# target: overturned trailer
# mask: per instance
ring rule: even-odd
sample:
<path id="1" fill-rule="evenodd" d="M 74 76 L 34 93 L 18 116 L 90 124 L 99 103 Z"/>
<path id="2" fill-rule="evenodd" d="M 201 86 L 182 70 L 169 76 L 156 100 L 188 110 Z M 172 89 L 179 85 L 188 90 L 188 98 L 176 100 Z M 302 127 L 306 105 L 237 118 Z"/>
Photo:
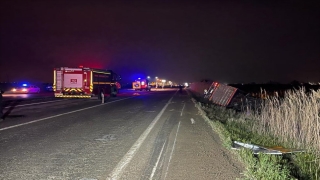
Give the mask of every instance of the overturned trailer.
<path id="1" fill-rule="evenodd" d="M 217 82 L 213 82 L 208 89 L 209 90 L 205 90 L 204 97 L 204 99 L 208 100 L 208 101 L 218 105 L 233 109 L 238 111 L 242 111 L 249 108 L 250 109 L 256 109 L 260 107 L 261 103 L 261 99 L 255 98 L 253 97 L 249 94 L 237 88 L 223 84 Z"/>

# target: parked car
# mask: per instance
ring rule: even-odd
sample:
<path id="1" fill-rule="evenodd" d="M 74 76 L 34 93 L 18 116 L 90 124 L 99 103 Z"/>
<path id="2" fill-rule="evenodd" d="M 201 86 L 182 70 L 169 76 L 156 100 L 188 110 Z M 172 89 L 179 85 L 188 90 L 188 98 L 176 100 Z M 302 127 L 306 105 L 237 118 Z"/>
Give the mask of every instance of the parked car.
<path id="1" fill-rule="evenodd" d="M 38 93 L 40 92 L 40 88 L 38 86 L 32 85 L 27 85 L 25 84 L 20 87 L 16 87 L 11 89 L 11 93 Z"/>

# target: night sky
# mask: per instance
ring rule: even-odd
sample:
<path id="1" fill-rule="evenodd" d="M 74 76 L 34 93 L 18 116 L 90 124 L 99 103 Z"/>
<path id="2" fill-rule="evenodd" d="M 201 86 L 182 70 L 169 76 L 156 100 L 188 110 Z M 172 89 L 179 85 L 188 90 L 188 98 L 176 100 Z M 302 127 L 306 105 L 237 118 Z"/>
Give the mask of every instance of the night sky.
<path id="1" fill-rule="evenodd" d="M 0 43 L 0 81 L 17 81 L 26 80 L 30 81 L 53 82 L 53 67 L 76 67 L 80 65 L 97 68 L 111 69 L 122 75 L 124 81 L 130 81 L 139 75 L 163 78 L 177 82 L 191 82 L 206 79 L 229 83 L 263 83 L 271 81 L 284 83 L 288 83 L 294 80 L 305 82 L 320 82 L 320 1 L 264 1 L 214 1 L 168 1 L 116 1 L 70 0 L 66 1 L 36 0 L 1 0 L 0 5 Z"/>

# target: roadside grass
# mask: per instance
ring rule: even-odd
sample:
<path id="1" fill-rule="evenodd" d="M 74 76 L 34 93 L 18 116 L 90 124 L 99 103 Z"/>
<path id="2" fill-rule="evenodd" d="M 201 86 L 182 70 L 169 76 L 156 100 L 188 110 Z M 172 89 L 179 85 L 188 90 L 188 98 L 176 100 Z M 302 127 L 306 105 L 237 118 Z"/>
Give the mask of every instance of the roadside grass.
<path id="1" fill-rule="evenodd" d="M 281 155 L 271 155 L 263 154 L 255 155 L 249 150 L 244 149 L 237 152 L 240 158 L 246 166 L 246 170 L 244 173 L 245 179 L 249 179 L 282 180 L 287 179 L 316 180 L 320 180 L 320 132 L 320 91 L 317 92 L 313 91 L 309 94 L 305 93 L 304 89 L 287 91 L 285 98 L 269 97 L 264 101 L 259 110 L 255 111 L 248 109 L 246 112 L 238 113 L 233 110 L 207 103 L 197 103 L 208 118 L 207 120 L 212 127 L 220 136 L 225 146 L 230 149 L 233 141 L 237 141 L 264 146 L 279 146 L 296 149 L 303 149 L 305 152 Z M 204 102 L 202 99 L 197 98 L 197 101 Z"/>

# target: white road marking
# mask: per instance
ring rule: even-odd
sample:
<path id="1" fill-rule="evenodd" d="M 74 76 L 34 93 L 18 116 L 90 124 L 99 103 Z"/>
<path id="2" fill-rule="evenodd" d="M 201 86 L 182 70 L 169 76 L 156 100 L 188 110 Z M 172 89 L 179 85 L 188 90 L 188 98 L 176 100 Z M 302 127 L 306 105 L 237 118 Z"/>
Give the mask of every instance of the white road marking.
<path id="1" fill-rule="evenodd" d="M 101 104 L 85 108 L 72 111 L 69 112 L 56 115 L 47 117 L 45 118 L 40 119 L 31 121 L 29 122 L 15 125 L 3 128 L 0 129 L 0 131 L 1 131 L 14 128 L 17 127 L 18 127 L 30 124 L 42 121 L 53 118 L 69 114 L 85 110 L 90 109 L 101 106 L 115 102 L 120 101 L 127 99 L 133 98 L 135 97 L 128 97 L 130 98 L 126 98 L 118 100 L 117 100 L 103 104 Z"/>
<path id="2" fill-rule="evenodd" d="M 64 99 L 62 100 L 58 100 L 50 101 L 35 103 L 25 104 L 21 105 L 17 105 L 14 107 L 20 107 L 34 105 L 39 104 L 43 104 L 53 102 L 64 101 L 68 99 Z M 5 107 L 5 109 L 8 108 L 10 108 L 10 105 L 9 107 Z"/>
<path id="3" fill-rule="evenodd" d="M 105 142 L 116 140 L 116 138 L 115 134 L 107 134 L 109 135 L 105 135 L 101 138 L 97 139 L 94 140 L 101 141 L 107 141 Z"/>
<path id="4" fill-rule="evenodd" d="M 162 155 L 162 153 L 166 143 L 166 141 L 165 141 L 162 148 L 157 160 L 157 161 L 154 167 L 150 176 L 149 180 L 153 180 L 152 179 L 157 168 L 159 162 Z"/>
<path id="5" fill-rule="evenodd" d="M 180 122 L 179 120 L 179 122 L 176 134 L 175 139 L 173 145 L 173 146 L 170 156 L 168 164 L 165 175 L 164 179 L 166 179 L 166 178 L 169 168 L 173 153 L 175 146 L 176 141 L 178 132 L 179 130 L 181 120 Z"/>
<path id="6" fill-rule="evenodd" d="M 192 117 L 191 120 L 191 124 L 195 124 L 195 121 Z"/>
<path id="7" fill-rule="evenodd" d="M 120 179 L 121 175 L 122 175 L 123 171 L 130 162 L 134 156 L 135 154 L 139 149 L 141 145 L 144 141 L 153 128 L 160 118 L 170 103 L 174 96 L 171 97 L 171 98 L 166 104 L 160 112 L 151 123 L 148 127 L 141 135 L 129 150 L 122 158 L 115 168 L 112 171 L 109 175 L 107 179 L 108 180 L 115 180 Z"/>
<path id="8" fill-rule="evenodd" d="M 185 102 L 181 111 L 181 117 L 183 115 L 183 111 L 185 107 Z"/>

